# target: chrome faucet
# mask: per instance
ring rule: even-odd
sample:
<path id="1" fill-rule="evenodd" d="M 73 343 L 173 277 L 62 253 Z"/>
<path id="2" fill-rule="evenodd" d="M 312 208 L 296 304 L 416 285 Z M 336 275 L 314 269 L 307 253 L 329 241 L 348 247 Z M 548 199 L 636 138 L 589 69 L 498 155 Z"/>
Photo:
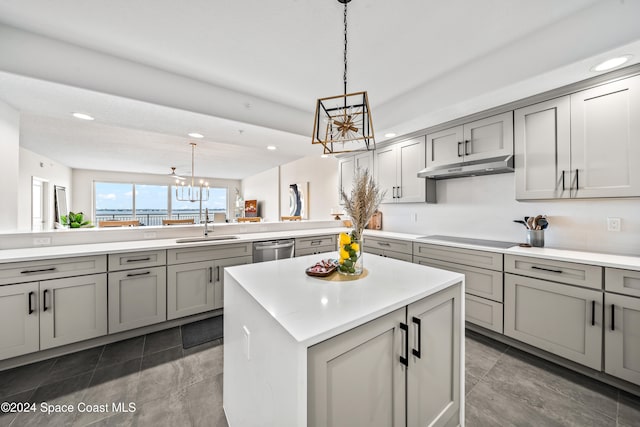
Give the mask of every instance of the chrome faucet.
<path id="1" fill-rule="evenodd" d="M 209 217 L 208 208 L 206 208 L 205 211 L 205 215 L 204 232 L 204 236 L 205 238 L 208 237 L 209 231 L 208 227 L 209 221 Z"/>

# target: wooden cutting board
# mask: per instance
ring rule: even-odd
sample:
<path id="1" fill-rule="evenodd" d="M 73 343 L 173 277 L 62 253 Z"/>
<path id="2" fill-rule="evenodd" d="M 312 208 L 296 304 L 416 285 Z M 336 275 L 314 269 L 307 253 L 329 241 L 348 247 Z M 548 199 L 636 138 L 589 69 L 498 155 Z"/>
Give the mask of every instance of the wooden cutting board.
<path id="1" fill-rule="evenodd" d="M 376 211 L 369 222 L 366 227 L 368 229 L 381 230 L 382 228 L 382 212 L 378 211 Z"/>

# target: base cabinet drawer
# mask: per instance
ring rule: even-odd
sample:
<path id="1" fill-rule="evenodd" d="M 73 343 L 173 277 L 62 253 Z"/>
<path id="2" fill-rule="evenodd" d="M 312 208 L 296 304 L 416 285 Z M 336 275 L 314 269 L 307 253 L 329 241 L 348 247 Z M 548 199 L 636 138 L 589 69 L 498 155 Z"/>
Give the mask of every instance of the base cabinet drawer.
<path id="1" fill-rule="evenodd" d="M 501 303 L 503 302 L 503 274 L 497 271 L 473 267 L 441 261 L 418 257 L 414 257 L 414 262 L 419 264 L 447 270 L 463 274 L 465 275 L 465 293 L 492 300 Z"/>
<path id="2" fill-rule="evenodd" d="M 413 251 L 412 246 L 412 242 L 410 241 L 397 240 L 384 238 L 378 238 L 364 235 L 363 240 L 363 249 L 365 252 L 376 251 L 389 251 L 411 255 Z"/>
<path id="3" fill-rule="evenodd" d="M 58 278 L 103 273 L 107 271 L 107 255 L 97 255 L 95 256 L 86 256 L 34 261 L 16 262 L 0 264 L 0 285 L 28 282 L 33 282 Z"/>
<path id="4" fill-rule="evenodd" d="M 636 298 L 605 293 L 605 329 L 604 333 L 605 345 L 605 372 L 629 382 L 640 385 L 640 298 Z"/>
<path id="5" fill-rule="evenodd" d="M 599 291 L 509 274 L 505 274 L 504 325 L 504 334 L 533 346 L 597 370 L 602 370 L 602 326 L 603 294 Z"/>
<path id="6" fill-rule="evenodd" d="M 602 267 L 562 261 L 549 260 L 523 256 L 505 255 L 505 272 L 527 276 L 541 279 L 554 281 L 597 289 L 602 289 Z"/>
<path id="7" fill-rule="evenodd" d="M 447 246 L 423 243 L 414 243 L 413 250 L 414 257 L 420 257 L 429 259 L 442 261 L 498 271 L 502 272 L 503 268 L 503 254 L 485 251 L 468 249 L 456 248 Z"/>
<path id="8" fill-rule="evenodd" d="M 635 271 L 612 268 L 605 268 L 605 290 L 608 291 L 638 297 L 640 297 L 640 271 Z"/>
<path id="9" fill-rule="evenodd" d="M 149 267 L 162 266 L 166 264 L 166 250 L 160 250 L 158 251 L 151 251 L 109 254 L 108 257 L 108 267 L 109 271 L 117 271 L 130 269 L 145 268 Z"/>
<path id="10" fill-rule="evenodd" d="M 331 247 L 330 251 L 336 250 L 337 246 L 337 240 L 335 235 L 326 235 L 322 236 L 316 236 L 312 237 L 300 238 L 295 239 L 295 248 L 296 256 L 302 256 L 298 254 L 298 250 L 306 251 L 309 249 L 318 249 L 322 247 Z"/>
<path id="11" fill-rule="evenodd" d="M 109 328 L 109 333 L 114 333 L 162 322 L 167 320 L 166 311 L 166 267 L 155 267 L 151 268 L 132 270 L 108 274 Z"/>
<path id="12" fill-rule="evenodd" d="M 412 262 L 413 256 L 409 253 L 410 254 L 405 253 L 371 247 L 372 248 L 365 248 L 365 252 L 368 254 L 381 256 L 408 262 Z"/>
<path id="13" fill-rule="evenodd" d="M 483 298 L 467 294 L 465 296 L 465 320 L 468 322 L 502 334 L 503 332 L 503 304 Z"/>

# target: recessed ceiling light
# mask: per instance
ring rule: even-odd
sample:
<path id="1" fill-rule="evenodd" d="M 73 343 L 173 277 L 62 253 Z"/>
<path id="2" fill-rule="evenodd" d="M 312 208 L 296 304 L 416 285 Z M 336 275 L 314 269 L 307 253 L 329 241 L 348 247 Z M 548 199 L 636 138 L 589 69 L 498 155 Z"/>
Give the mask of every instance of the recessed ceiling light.
<path id="1" fill-rule="evenodd" d="M 327 154 L 323 154 L 319 157 L 324 158 L 328 158 L 328 155 Z"/>
<path id="2" fill-rule="evenodd" d="M 94 120 L 95 119 L 91 116 L 87 114 L 75 112 L 71 114 L 73 115 L 72 116 L 78 119 L 87 120 L 92 121 L 90 120 Z"/>
<path id="3" fill-rule="evenodd" d="M 632 55 L 623 55 L 623 56 L 612 58 L 602 62 L 591 68 L 591 71 L 599 72 L 604 71 L 610 70 L 614 68 L 618 67 L 628 62 Z"/>
<path id="4" fill-rule="evenodd" d="M 277 148 L 276 146 L 270 145 L 266 147 L 268 148 L 266 149 L 271 150 L 276 150 Z"/>
<path id="5" fill-rule="evenodd" d="M 200 139 L 204 137 L 205 136 L 199 133 L 193 132 L 191 133 L 189 133 L 188 136 L 191 136 L 189 137 Z"/>
<path id="6" fill-rule="evenodd" d="M 386 136 L 384 137 L 391 138 L 396 136 L 396 133 L 387 133 L 383 135 Z"/>

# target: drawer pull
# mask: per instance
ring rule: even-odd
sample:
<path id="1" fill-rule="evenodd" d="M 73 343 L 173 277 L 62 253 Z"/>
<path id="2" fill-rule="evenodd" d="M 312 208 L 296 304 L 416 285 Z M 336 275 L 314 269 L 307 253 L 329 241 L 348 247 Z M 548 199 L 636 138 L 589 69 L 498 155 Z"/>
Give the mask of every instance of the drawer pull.
<path id="1" fill-rule="evenodd" d="M 592 301 L 591 308 L 591 317 L 592 317 L 591 321 L 591 325 L 594 326 L 595 326 L 595 301 Z"/>
<path id="2" fill-rule="evenodd" d="M 48 307 L 47 306 L 47 295 L 48 291 L 46 288 L 43 292 L 43 311 L 47 311 Z"/>
<path id="3" fill-rule="evenodd" d="M 558 270 L 541 267 L 535 266 L 530 267 L 533 269 L 545 271 L 550 272 L 557 273 L 559 274 L 564 272 L 562 270 Z"/>
<path id="4" fill-rule="evenodd" d="M 615 331 L 615 306 L 613 303 L 611 306 L 611 331 Z"/>
<path id="5" fill-rule="evenodd" d="M 45 272 L 51 272 L 56 270 L 56 267 L 52 267 L 48 268 L 35 270 L 29 270 L 21 271 L 21 274 L 31 274 Z"/>
<path id="6" fill-rule="evenodd" d="M 209 267 L 209 283 L 213 283 L 213 268 L 211 267 Z"/>
<path id="7" fill-rule="evenodd" d="M 219 282 L 220 280 L 220 266 L 216 266 L 216 282 Z"/>
<path id="8" fill-rule="evenodd" d="M 421 319 L 414 316 L 412 318 L 412 322 L 417 325 L 418 343 L 418 349 L 412 349 L 412 354 L 418 358 L 421 358 Z"/>
<path id="9" fill-rule="evenodd" d="M 408 325 L 404 323 L 400 323 L 400 329 L 405 332 L 404 354 L 407 357 L 400 356 L 399 359 L 401 363 L 407 367 L 408 367 Z"/>
<path id="10" fill-rule="evenodd" d="M 147 272 L 135 273 L 131 273 L 127 274 L 127 277 L 132 277 L 139 276 L 148 275 L 152 272 L 149 271 L 145 271 Z"/>
<path id="11" fill-rule="evenodd" d="M 321 244 L 322 242 L 322 240 L 313 240 L 315 241 L 311 241 L 310 244 L 312 246 L 316 246 Z"/>
<path id="12" fill-rule="evenodd" d="M 149 261 L 152 259 L 149 257 L 145 257 L 147 258 L 130 259 L 127 259 L 126 261 L 127 263 L 132 262 L 140 262 Z"/>
<path id="13" fill-rule="evenodd" d="M 389 247 L 391 246 L 390 243 L 386 242 L 376 242 L 379 244 L 377 245 Z"/>
<path id="14" fill-rule="evenodd" d="M 32 303 L 33 297 L 35 293 L 32 291 L 28 293 L 28 314 L 31 315 L 34 311 Z"/>

